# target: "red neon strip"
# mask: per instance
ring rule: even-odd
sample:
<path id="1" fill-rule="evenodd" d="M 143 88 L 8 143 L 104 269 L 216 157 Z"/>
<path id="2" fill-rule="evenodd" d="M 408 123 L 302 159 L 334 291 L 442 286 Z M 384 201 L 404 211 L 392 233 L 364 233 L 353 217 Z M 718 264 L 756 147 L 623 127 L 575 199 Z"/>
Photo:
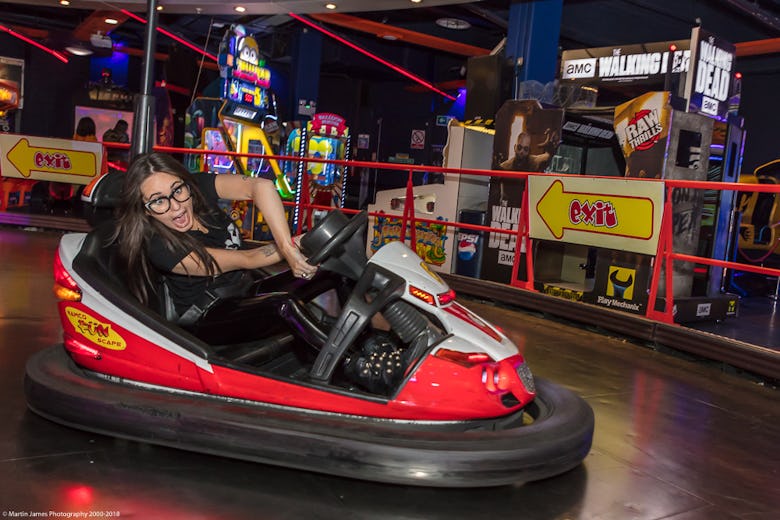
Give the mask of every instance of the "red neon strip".
<path id="1" fill-rule="evenodd" d="M 425 87 L 455 102 L 456 98 L 438 89 L 428 82 L 418 77 L 404 69 L 397 66 L 361 48 L 345 39 L 310 21 L 300 16 L 293 13 L 288 13 L 289 16 L 315 29 L 332 38 L 382 64 Z"/>
<path id="2" fill-rule="evenodd" d="M 59 60 L 65 63 L 69 62 L 68 58 L 60 52 L 53 50 L 11 29 L 1 24 L 0 25 L 0 29 L 15 37 L 40 49 L 50 54 Z"/>
<path id="3" fill-rule="evenodd" d="M 161 33 L 197 52 L 211 59 L 215 62 L 218 62 L 217 57 L 196 46 L 188 41 L 175 35 L 169 31 L 157 26 L 156 30 Z M 129 11 L 122 9 L 120 12 L 146 25 L 147 20 Z"/>

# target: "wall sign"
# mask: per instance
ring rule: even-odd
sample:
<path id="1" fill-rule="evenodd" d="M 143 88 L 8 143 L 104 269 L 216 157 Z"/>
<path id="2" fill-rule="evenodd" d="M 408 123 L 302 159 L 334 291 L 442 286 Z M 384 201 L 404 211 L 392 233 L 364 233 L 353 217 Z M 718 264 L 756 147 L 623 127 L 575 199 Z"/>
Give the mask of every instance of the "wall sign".
<path id="1" fill-rule="evenodd" d="M 535 239 L 558 241 L 653 255 L 656 253 L 664 199 L 664 183 L 631 180 L 580 178 L 546 175 L 529 177 L 529 202 L 530 206 L 529 227 L 530 236 Z"/>
<path id="2" fill-rule="evenodd" d="M 79 141 L 10 134 L 0 135 L 0 166 L 4 177 L 10 177 L 61 182 L 86 185 L 95 177 L 99 175 L 102 159 L 103 145 L 98 142 Z"/>
<path id="3" fill-rule="evenodd" d="M 676 41 L 658 42 L 635 45 L 569 50 L 562 53 L 560 77 L 563 81 L 585 84 L 617 83 L 622 84 L 663 83 L 668 70 L 675 76 L 687 71 L 690 57 L 689 40 L 678 40 Z"/>
<path id="4" fill-rule="evenodd" d="M 686 97 L 688 101 L 688 112 L 700 113 L 720 119 L 725 120 L 728 110 L 736 51 L 736 46 L 704 30 L 697 26 L 692 32 L 691 45 L 691 60 L 694 65 L 686 81 Z"/>

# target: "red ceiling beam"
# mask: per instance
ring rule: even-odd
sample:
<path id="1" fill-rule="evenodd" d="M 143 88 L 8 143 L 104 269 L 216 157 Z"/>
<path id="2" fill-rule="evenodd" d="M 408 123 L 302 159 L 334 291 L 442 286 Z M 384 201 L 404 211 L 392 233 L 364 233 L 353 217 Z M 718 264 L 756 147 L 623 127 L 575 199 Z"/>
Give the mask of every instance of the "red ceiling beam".
<path id="1" fill-rule="evenodd" d="M 490 54 L 491 50 L 457 42 L 446 39 L 363 19 L 358 17 L 344 14 L 309 14 L 310 17 L 322 22 L 372 34 L 383 39 L 397 40 L 464 56 L 480 56 Z"/>
<path id="2" fill-rule="evenodd" d="M 751 41 L 736 43 L 736 56 L 750 56 L 767 54 L 778 53 L 780 52 L 780 38 L 774 38 L 772 39 L 768 39 Z"/>

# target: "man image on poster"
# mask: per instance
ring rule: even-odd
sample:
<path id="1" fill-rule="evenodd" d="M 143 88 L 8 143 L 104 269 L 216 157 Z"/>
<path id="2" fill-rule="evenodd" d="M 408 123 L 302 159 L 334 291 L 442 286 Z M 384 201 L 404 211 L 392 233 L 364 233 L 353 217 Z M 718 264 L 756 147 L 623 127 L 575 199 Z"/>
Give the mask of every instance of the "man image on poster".
<path id="1" fill-rule="evenodd" d="M 518 134 L 514 147 L 514 155 L 506 160 L 500 163 L 499 167 L 503 170 L 519 171 L 540 172 L 545 171 L 559 145 L 559 139 L 557 133 L 553 132 L 549 128 L 544 131 L 545 141 L 539 145 L 543 152 L 538 154 L 531 154 L 531 138 L 530 134 L 524 131 Z"/>
<path id="2" fill-rule="evenodd" d="M 508 171 L 519 172 L 542 173 L 550 166 L 559 144 L 563 123 L 563 109 L 544 109 L 537 99 L 507 100 L 496 113 L 491 169 L 503 171 L 502 175 L 492 176 L 489 183 L 488 198 L 485 219 L 486 225 L 500 231 L 492 231 L 487 234 L 483 249 L 480 278 L 501 283 L 510 283 L 517 253 L 522 257 L 518 259 L 517 280 L 526 280 L 524 241 L 517 240 L 522 220 L 522 207 L 526 178 L 521 175 L 511 175 Z"/>

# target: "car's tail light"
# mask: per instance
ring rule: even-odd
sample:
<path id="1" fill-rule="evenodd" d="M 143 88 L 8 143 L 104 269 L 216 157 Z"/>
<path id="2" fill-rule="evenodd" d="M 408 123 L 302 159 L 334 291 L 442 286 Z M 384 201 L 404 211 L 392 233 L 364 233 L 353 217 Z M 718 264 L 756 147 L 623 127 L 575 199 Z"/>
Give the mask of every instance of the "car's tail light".
<path id="1" fill-rule="evenodd" d="M 489 355 L 483 352 L 470 352 L 468 353 L 442 348 L 436 351 L 435 356 L 469 368 L 475 366 L 486 363 L 490 363 L 494 360 Z"/>
<path id="2" fill-rule="evenodd" d="M 440 307 L 454 301 L 456 296 L 454 290 L 450 290 L 439 294 L 434 297 L 434 295 L 417 287 L 410 285 L 409 288 L 409 294 L 432 306 L 436 306 L 437 299 Z"/>
<path id="3" fill-rule="evenodd" d="M 54 265 L 53 267 L 55 283 L 53 289 L 54 293 L 58 299 L 66 301 L 72 301 L 77 302 L 81 300 L 82 293 L 77 284 L 65 268 L 62 262 L 58 250 L 54 257 Z"/>
<path id="4" fill-rule="evenodd" d="M 435 300 L 433 295 L 425 291 L 414 286 L 410 285 L 409 290 L 410 295 L 415 297 L 430 305 L 436 306 Z"/>
<path id="5" fill-rule="evenodd" d="M 456 294 L 454 290 L 449 290 L 449 291 L 436 295 L 440 306 L 445 305 L 455 300 Z"/>

